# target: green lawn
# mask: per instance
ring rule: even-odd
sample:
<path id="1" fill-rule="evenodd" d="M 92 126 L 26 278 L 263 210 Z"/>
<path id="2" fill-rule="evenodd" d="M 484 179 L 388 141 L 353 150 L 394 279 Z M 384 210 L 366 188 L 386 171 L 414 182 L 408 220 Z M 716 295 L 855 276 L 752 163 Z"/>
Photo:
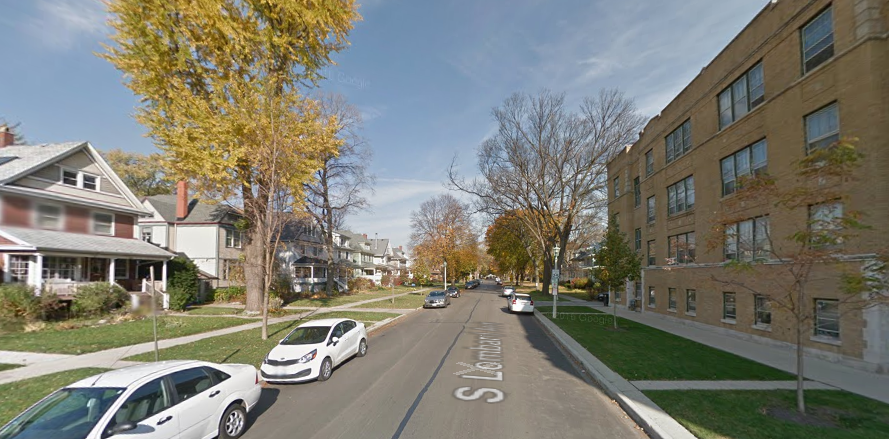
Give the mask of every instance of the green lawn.
<path id="1" fill-rule="evenodd" d="M 541 301 L 539 302 L 547 301 L 551 302 L 553 300 L 553 296 L 550 294 L 542 292 L 538 290 L 533 290 L 531 291 L 518 291 L 521 293 L 525 293 L 529 294 L 534 301 Z M 569 300 L 559 296 L 558 302 L 566 302 Z"/>
<path id="2" fill-rule="evenodd" d="M 552 320 L 550 307 L 539 307 L 539 311 L 554 322 L 607 366 L 628 380 L 794 380 L 793 375 L 717 349 L 637 323 L 619 317 L 618 322 L 623 331 L 610 331 L 614 321 L 609 314 L 603 314 L 599 317 L 582 319 L 568 315 Z M 563 313 L 598 313 L 590 308 L 577 306 L 560 306 L 558 312 Z"/>
<path id="3" fill-rule="evenodd" d="M 27 379 L 10 383 L 0 384 L 0 426 L 5 424 L 20 413 L 53 391 L 77 381 L 102 372 L 107 369 L 85 368 L 61 372 Z"/>
<path id="4" fill-rule="evenodd" d="M 226 315 L 239 315 L 244 311 L 238 308 L 218 307 L 191 307 L 186 312 L 191 315 L 211 315 L 215 316 Z"/>
<path id="5" fill-rule="evenodd" d="M 394 305 L 390 300 L 383 300 L 356 306 L 362 308 L 371 308 L 378 309 L 382 308 L 389 309 L 410 309 L 422 306 L 425 300 L 426 294 L 411 294 L 403 296 L 395 297 L 395 301 Z M 461 300 L 459 299 L 451 299 L 454 300 Z"/>
<path id="6" fill-rule="evenodd" d="M 262 341 L 260 328 L 204 339 L 196 342 L 159 350 L 159 360 L 188 359 L 201 360 L 222 363 L 244 363 L 259 366 L 265 356 L 290 330 L 309 320 L 332 318 L 350 318 L 361 321 L 370 327 L 370 322 L 378 321 L 395 316 L 390 313 L 356 312 L 340 311 L 336 312 L 319 313 L 302 320 L 269 325 L 269 339 Z M 154 352 L 149 352 L 125 359 L 132 361 L 154 361 Z"/>
<path id="7" fill-rule="evenodd" d="M 646 391 L 646 395 L 699 438 L 708 439 L 864 439 L 889 438 L 889 405 L 843 391 L 823 390 L 806 390 L 807 413 L 832 422 L 836 427 L 824 427 L 806 426 L 778 419 L 765 413 L 766 409 L 772 408 L 795 409 L 795 392 L 789 390 L 767 391 Z"/>
<path id="8" fill-rule="evenodd" d="M 566 292 L 562 292 L 560 289 L 559 294 L 561 296 L 570 296 L 573 298 L 579 299 L 587 301 L 591 301 L 590 300 L 588 293 L 582 291 Z"/>
<path id="9" fill-rule="evenodd" d="M 350 304 L 361 301 L 386 297 L 391 297 L 392 291 L 375 291 L 373 292 L 361 293 L 349 295 L 342 295 L 329 298 L 311 299 L 301 299 L 287 304 L 287 306 L 306 307 L 331 307 Z M 416 290 L 419 288 L 410 287 L 412 288 L 398 287 L 394 293 L 399 294 Z"/>
<path id="10" fill-rule="evenodd" d="M 50 329 L 36 332 L 5 334 L 0 336 L 0 345 L 5 350 L 48 353 L 81 354 L 146 342 L 153 341 L 152 319 L 145 319 L 117 324 L 87 327 L 67 330 Z M 179 317 L 165 316 L 158 318 L 158 334 L 160 339 L 168 339 L 246 324 L 252 321 L 236 318 L 227 318 Z"/>
<path id="11" fill-rule="evenodd" d="M 0 371 L 10 370 L 16 368 L 21 367 L 24 365 L 18 364 L 0 363 Z"/>

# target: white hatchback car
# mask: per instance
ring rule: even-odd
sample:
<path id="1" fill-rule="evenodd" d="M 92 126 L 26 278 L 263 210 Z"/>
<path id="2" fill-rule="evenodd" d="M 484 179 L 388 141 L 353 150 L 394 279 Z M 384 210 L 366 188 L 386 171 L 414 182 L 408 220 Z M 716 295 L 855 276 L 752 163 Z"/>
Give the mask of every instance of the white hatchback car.
<path id="1" fill-rule="evenodd" d="M 217 364 L 198 361 L 168 361 L 134 366 L 106 372 L 77 382 L 50 394 L 5 425 L 0 431 L 0 438 L 5 439 L 93 439 L 116 438 L 165 439 L 171 438 L 200 439 L 216 437 L 223 439 L 239 438 L 244 432 L 247 424 L 247 414 L 259 401 L 261 390 L 259 377 L 255 366 L 239 364 Z"/>
<path id="2" fill-rule="evenodd" d="M 513 293 L 509 296 L 508 301 L 508 308 L 511 313 L 517 313 L 521 312 L 532 313 L 534 312 L 534 305 L 533 301 L 528 294 Z"/>
<path id="3" fill-rule="evenodd" d="M 332 374 L 333 368 L 352 356 L 363 357 L 367 352 L 367 332 L 363 323 L 348 319 L 322 319 L 304 323 L 293 330 L 275 347 L 269 352 L 260 368 L 263 379 L 269 382 L 300 382 L 315 379 L 325 382 Z"/>
<path id="4" fill-rule="evenodd" d="M 508 297 L 512 294 L 515 293 L 515 287 L 513 286 L 505 286 L 502 291 L 501 296 L 504 297 Z"/>

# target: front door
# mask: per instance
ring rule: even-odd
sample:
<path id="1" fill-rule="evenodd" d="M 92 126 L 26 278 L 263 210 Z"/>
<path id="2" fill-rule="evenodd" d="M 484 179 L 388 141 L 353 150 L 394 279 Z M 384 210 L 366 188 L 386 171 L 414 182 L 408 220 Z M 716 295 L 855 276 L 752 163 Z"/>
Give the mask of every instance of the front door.
<path id="1" fill-rule="evenodd" d="M 99 282 L 108 280 L 108 260 L 101 258 L 91 258 L 89 264 L 88 271 L 88 277 L 90 282 Z"/>

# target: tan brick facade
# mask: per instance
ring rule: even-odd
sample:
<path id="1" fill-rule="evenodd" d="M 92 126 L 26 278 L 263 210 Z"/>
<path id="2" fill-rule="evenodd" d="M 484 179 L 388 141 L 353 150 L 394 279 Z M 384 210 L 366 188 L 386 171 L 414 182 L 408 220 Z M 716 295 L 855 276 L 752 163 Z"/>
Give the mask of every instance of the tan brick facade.
<path id="1" fill-rule="evenodd" d="M 723 293 L 732 291 L 711 281 L 714 273 L 725 276 L 723 248 L 708 248 L 713 215 L 723 203 L 721 160 L 765 138 L 768 172 L 780 182 L 791 179 L 792 165 L 806 155 L 806 116 L 835 103 L 838 109 L 839 136 L 858 138 L 858 148 L 867 158 L 858 181 L 852 183 L 848 209 L 865 212 L 864 222 L 874 227 L 846 246 L 847 253 L 868 254 L 886 250 L 889 242 L 889 92 L 889 0 L 782 0 L 766 6 L 745 29 L 656 117 L 647 124 L 638 142 L 609 163 L 609 212 L 619 214 L 620 226 L 633 244 L 635 228 L 641 229 L 641 249 L 644 267 L 648 259 L 647 242 L 654 241 L 655 265 L 644 269 L 643 310 L 781 342 L 794 342 L 794 332 L 788 317 L 774 310 L 770 329 L 754 327 L 754 295 L 735 290 L 737 316 L 734 322 L 723 321 Z M 889 372 L 889 332 L 889 314 L 885 310 L 865 316 L 859 311 L 842 310 L 839 341 L 805 340 L 805 344 L 817 354 L 858 364 L 867 369 Z M 764 101 L 728 125 L 720 127 L 718 96 L 757 64 L 763 67 Z M 826 11 L 832 16 L 833 56 L 804 74 L 803 69 L 802 28 Z M 768 215 L 771 237 L 787 237 L 808 219 L 805 209 L 782 215 L 765 205 L 745 207 L 748 218 Z M 815 298 L 828 299 L 840 296 L 839 270 L 858 270 L 861 263 L 849 263 L 847 267 L 824 267 L 809 290 L 813 307 Z M 696 256 L 693 264 L 668 266 L 668 237 L 692 232 L 696 235 Z M 694 177 L 694 208 L 668 216 L 667 188 L 690 176 Z M 667 164 L 666 137 L 689 120 L 691 150 Z M 694 289 L 697 295 L 695 316 L 684 312 L 687 289 Z M 655 222 L 647 222 L 647 198 L 655 196 Z M 757 276 L 771 282 L 777 268 L 763 266 Z M 668 310 L 668 288 L 675 288 L 677 310 Z M 648 308 L 648 288 L 655 287 L 656 307 Z M 653 154 L 653 172 L 647 176 L 646 155 Z M 637 206 L 633 181 L 640 179 L 640 201 Z M 620 196 L 614 199 L 614 178 L 619 176 Z M 623 294 L 619 303 L 626 305 L 629 294 Z"/>

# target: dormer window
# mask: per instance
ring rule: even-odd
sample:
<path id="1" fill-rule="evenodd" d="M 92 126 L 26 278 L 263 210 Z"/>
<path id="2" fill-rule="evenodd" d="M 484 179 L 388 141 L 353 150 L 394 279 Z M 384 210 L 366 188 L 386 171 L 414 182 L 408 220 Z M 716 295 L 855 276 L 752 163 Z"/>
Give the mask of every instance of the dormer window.
<path id="1" fill-rule="evenodd" d="M 65 185 L 89 190 L 98 191 L 99 189 L 99 177 L 95 175 L 89 174 L 76 170 L 66 169 L 62 168 L 61 173 L 61 178 L 60 182 Z"/>
<path id="2" fill-rule="evenodd" d="M 92 175 L 82 174 L 82 188 L 90 190 L 98 190 L 98 177 Z"/>

